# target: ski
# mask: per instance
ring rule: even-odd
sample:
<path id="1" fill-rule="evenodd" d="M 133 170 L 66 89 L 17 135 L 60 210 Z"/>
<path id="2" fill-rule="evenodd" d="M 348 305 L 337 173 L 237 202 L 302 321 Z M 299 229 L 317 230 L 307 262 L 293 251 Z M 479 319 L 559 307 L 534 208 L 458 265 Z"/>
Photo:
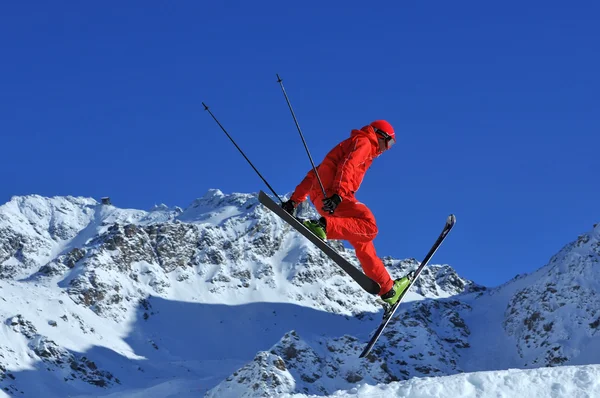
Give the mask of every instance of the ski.
<path id="1" fill-rule="evenodd" d="M 367 292 L 373 294 L 378 294 L 380 290 L 380 285 L 368 277 L 360 270 L 354 266 L 341 256 L 337 251 L 315 235 L 298 220 L 282 208 L 266 194 L 261 190 L 259 193 L 259 201 L 270 210 L 290 225 L 319 248 L 351 277 Z"/>
<path id="2" fill-rule="evenodd" d="M 415 282 L 423 270 L 442 243 L 456 222 L 456 217 L 452 214 L 448 216 L 448 217 L 445 225 L 441 233 L 425 258 L 413 273 L 409 285 L 400 298 L 394 305 L 385 309 L 383 319 L 380 325 L 365 348 L 362 352 L 359 357 L 362 358 L 368 355 L 371 350 L 376 343 L 385 328 L 393 316 L 395 312 L 400 305 L 404 297 Z"/>

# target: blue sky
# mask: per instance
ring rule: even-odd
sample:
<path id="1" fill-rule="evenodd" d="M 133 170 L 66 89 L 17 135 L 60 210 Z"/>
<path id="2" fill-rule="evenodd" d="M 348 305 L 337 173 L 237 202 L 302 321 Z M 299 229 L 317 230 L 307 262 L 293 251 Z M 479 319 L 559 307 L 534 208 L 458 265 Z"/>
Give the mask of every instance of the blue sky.
<path id="1" fill-rule="evenodd" d="M 201 106 L 205 101 L 279 194 L 290 193 L 311 166 L 276 80 L 280 73 L 316 162 L 351 131 L 377 119 L 388 119 L 396 129 L 399 144 L 374 162 L 357 196 L 374 210 L 381 231 L 375 242 L 380 255 L 423 258 L 450 212 L 458 218 L 456 228 L 433 261 L 453 265 L 461 275 L 491 287 L 504 282 L 518 273 L 530 272 L 545 264 L 553 253 L 598 222 L 600 122 L 600 6 L 594 2 L 412 2 L 160 2 L 99 3 L 7 3 L 0 6 L 0 137 L 2 181 L 0 203 L 24 194 L 110 196 L 117 206 L 147 209 L 158 203 L 184 207 L 213 187 L 229 192 L 254 192 L 267 189 Z"/>

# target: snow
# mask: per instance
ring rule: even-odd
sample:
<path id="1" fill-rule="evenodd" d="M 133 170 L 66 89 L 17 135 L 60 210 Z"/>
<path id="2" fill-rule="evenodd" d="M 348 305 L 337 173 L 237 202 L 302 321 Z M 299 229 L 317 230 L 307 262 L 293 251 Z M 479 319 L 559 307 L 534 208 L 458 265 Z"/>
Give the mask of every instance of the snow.
<path id="1" fill-rule="evenodd" d="M 229 194 L 212 190 L 183 210 L 160 204 L 149 211 L 102 205 L 90 198 L 26 196 L 12 198 L 0 211 L 0 396 L 89 397 L 222 397 L 265 396 L 410 397 L 585 397 L 600 396 L 600 302 L 596 293 L 600 288 L 600 225 L 568 244 L 537 272 L 516 278 L 490 291 L 458 276 L 448 264 L 428 266 L 376 347 L 376 356 L 367 360 L 356 358 L 382 316 L 379 306 L 307 240 L 290 229 L 288 225 L 258 204 L 255 194 Z M 416 260 L 384 259 L 394 278 L 417 266 Z M 340 248 L 342 255 L 356 264 L 352 251 Z M 52 274 L 39 271 L 51 265 Z M 314 210 L 302 207 L 303 215 Z"/>
<path id="2" fill-rule="evenodd" d="M 123 339 L 130 333 L 131 322 L 115 323 L 98 317 L 89 310 L 77 305 L 60 290 L 49 288 L 40 284 L 0 281 L 0 291 L 2 295 L 0 310 L 0 319 L 7 319 L 19 315 L 34 324 L 39 334 L 44 336 L 48 336 L 58 344 L 72 351 L 84 352 L 93 347 L 106 347 L 127 358 L 140 359 Z M 0 345 L 11 346 L 11 342 L 24 348 L 25 341 L 22 336 L 11 332 L 10 326 L 4 323 L 0 327 Z M 81 336 L 80 323 L 62 321 L 63 316 L 68 318 L 78 317 L 89 330 L 93 329 L 95 333 L 89 333 L 84 340 Z M 16 352 L 22 359 L 27 358 L 27 360 L 18 361 L 20 365 L 10 369 L 19 371 L 19 366 L 30 368 L 34 361 L 22 352 Z M 59 326 L 51 326 L 52 321 Z"/>
<path id="3" fill-rule="evenodd" d="M 198 199 L 193 203 L 178 216 L 178 220 L 185 222 L 196 223 L 204 223 L 218 225 L 228 219 L 242 214 L 239 208 L 240 201 L 250 198 L 241 194 L 227 196 L 217 189 L 210 189 L 204 197 Z M 232 202 L 225 205 L 223 202 Z"/>
<path id="4" fill-rule="evenodd" d="M 587 366 L 570 366 L 551 368 L 542 368 L 530 370 L 511 369 L 507 370 L 469 373 L 451 376 L 431 378 L 416 378 L 406 381 L 374 386 L 368 385 L 363 385 L 350 391 L 342 391 L 334 393 L 331 397 L 346 398 L 396 397 L 411 398 L 496 398 L 537 397 L 591 398 L 600 396 L 600 365 L 589 365 Z M 288 394 L 281 397 L 298 398 L 317 397 L 314 395 Z"/>
<path id="5" fill-rule="evenodd" d="M 443 377 L 417 378 L 401 382 L 395 382 L 384 385 L 372 385 L 362 384 L 349 391 L 337 391 L 329 396 L 339 398 L 376 398 L 380 397 L 425 398 L 493 398 L 538 397 L 592 398 L 600 396 L 600 365 L 588 365 L 586 366 L 571 366 L 525 370 L 513 369 L 500 371 L 478 372 Z M 201 381 L 188 381 L 177 379 L 158 383 L 149 388 L 97 395 L 93 397 L 118 398 L 179 398 L 198 397 L 202 390 Z M 238 398 L 251 397 L 245 389 L 223 392 L 220 398 Z M 320 397 L 319 395 L 285 394 L 277 395 L 282 398 L 307 398 Z M 73 398 L 91 398 L 93 395 L 69 395 Z M 10 396 L 0 391 L 0 398 Z"/>

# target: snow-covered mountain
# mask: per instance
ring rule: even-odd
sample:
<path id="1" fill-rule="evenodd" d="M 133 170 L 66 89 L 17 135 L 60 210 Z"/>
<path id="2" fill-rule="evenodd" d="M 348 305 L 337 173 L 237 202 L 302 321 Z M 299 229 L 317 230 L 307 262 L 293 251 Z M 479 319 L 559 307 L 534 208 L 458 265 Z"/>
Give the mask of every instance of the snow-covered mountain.
<path id="1" fill-rule="evenodd" d="M 600 250 L 600 226 L 568 245 L 539 270 L 491 290 L 460 277 L 448 264 L 427 267 L 370 356 L 364 360 L 357 357 L 382 315 L 378 304 L 308 241 L 258 203 L 256 194 L 226 194 L 213 189 L 185 209 L 157 206 L 149 211 L 122 209 L 87 198 L 26 196 L 14 198 L 0 207 L 0 387 L 7 393 L 22 396 L 199 396 L 274 396 L 285 393 L 326 394 L 417 377 L 517 368 L 600 363 L 600 305 L 597 299 Z M 386 257 L 384 261 L 394 277 L 418 266 L 417 260 Z M 353 251 L 334 241 L 342 255 L 358 266 Z M 299 210 L 304 217 L 315 213 L 307 202 Z"/>

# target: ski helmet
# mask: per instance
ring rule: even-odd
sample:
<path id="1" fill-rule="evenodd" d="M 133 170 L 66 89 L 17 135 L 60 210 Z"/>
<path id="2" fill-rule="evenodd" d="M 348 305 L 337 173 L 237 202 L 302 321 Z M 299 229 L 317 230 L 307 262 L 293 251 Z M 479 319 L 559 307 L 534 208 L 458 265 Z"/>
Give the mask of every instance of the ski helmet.
<path id="1" fill-rule="evenodd" d="M 393 128 L 390 123 L 385 120 L 375 120 L 370 125 L 375 131 L 379 135 L 385 139 L 386 145 L 387 150 L 396 142 L 395 137 L 395 133 Z"/>

